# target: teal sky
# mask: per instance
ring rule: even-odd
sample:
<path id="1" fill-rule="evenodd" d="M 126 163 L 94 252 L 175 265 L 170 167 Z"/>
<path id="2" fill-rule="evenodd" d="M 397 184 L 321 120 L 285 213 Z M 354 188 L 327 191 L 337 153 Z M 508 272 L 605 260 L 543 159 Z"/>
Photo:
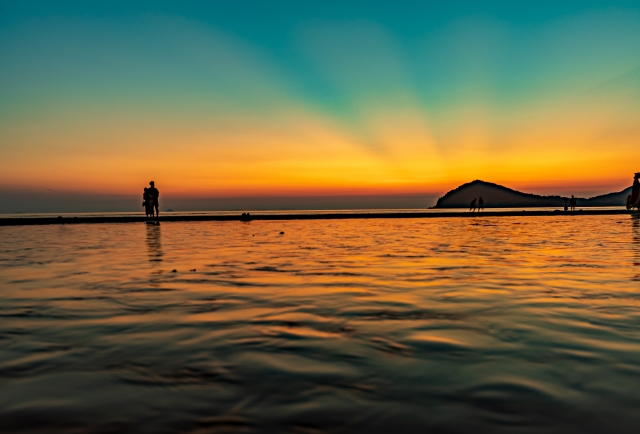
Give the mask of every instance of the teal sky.
<path id="1" fill-rule="evenodd" d="M 639 2 L 569 1 L 547 2 L 436 2 L 416 7 L 415 2 L 283 2 L 273 1 L 167 2 L 3 1 L 0 16 L 1 29 L 3 110 L 17 102 L 36 104 L 44 103 L 31 98 L 46 98 L 56 94 L 88 98 L 119 97 L 131 91 L 149 98 L 171 98 L 173 92 L 182 94 L 189 105 L 195 97 L 219 96 L 250 103 L 273 96 L 260 88 L 280 85 L 287 89 L 274 89 L 344 115 L 353 114 L 354 100 L 409 91 L 426 107 L 434 109 L 455 105 L 460 98 L 489 98 L 502 107 L 546 93 L 561 92 L 564 87 L 586 86 L 608 79 L 614 79 L 640 66 Z"/>
<path id="2" fill-rule="evenodd" d="M 243 159 L 249 172 L 261 174 L 245 182 L 226 172 L 208 183 L 226 186 L 224 192 L 211 188 L 206 194 L 265 189 L 285 190 L 291 184 L 318 190 L 346 188 L 365 188 L 369 176 L 383 180 L 374 187 L 410 192 L 440 192 L 457 183 L 481 177 L 489 181 L 510 182 L 516 187 L 544 187 L 551 182 L 595 193 L 626 185 L 632 166 L 622 158 L 637 149 L 640 107 L 640 3 L 636 2 L 587 1 L 451 2 L 302 1 L 128 2 L 0 1 L 0 156 L 4 161 L 0 187 L 45 184 L 72 191 L 84 179 L 88 188 L 105 189 L 97 179 L 108 174 L 107 168 L 120 166 L 122 179 L 137 180 L 133 169 L 143 156 L 131 150 L 138 147 L 160 169 L 177 158 L 169 145 L 158 144 L 158 137 L 172 137 L 185 152 L 194 154 L 194 171 L 205 174 L 209 169 L 201 164 L 204 155 L 211 160 L 210 171 L 220 173 Z M 582 172 L 571 179 L 563 170 L 574 155 L 589 169 L 602 161 L 621 166 L 591 171 L 591 182 Z M 272 162 L 252 146 L 263 137 L 263 152 L 296 154 L 295 146 L 305 147 L 296 158 L 299 176 L 289 163 Z M 188 158 L 172 177 L 176 193 L 198 182 L 188 175 Z M 348 166 L 349 174 L 340 175 L 344 162 L 357 159 L 355 151 L 367 156 L 367 170 Z M 304 177 L 320 164 L 313 151 L 326 160 L 322 166 L 337 177 Z M 322 152 L 324 140 L 332 140 L 330 153 L 355 148 L 332 160 Z M 97 161 L 105 163 L 105 172 L 74 169 Z M 408 155 L 416 151 L 424 161 L 423 170 Z M 210 136 L 210 150 L 197 140 Z M 283 172 L 292 173 L 290 180 L 280 178 Z M 56 159 L 65 155 L 74 165 Z M 144 169 L 141 179 L 155 174 Z M 112 192 L 123 192 L 120 184 Z"/>

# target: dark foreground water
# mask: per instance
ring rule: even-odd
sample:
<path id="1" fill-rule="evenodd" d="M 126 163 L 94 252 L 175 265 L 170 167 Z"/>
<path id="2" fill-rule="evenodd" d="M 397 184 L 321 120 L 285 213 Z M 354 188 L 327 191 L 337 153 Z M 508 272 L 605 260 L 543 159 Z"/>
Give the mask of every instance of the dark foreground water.
<path id="1" fill-rule="evenodd" d="M 625 216 L 449 219 L 183 223 L 0 227 L 0 432 L 186 432 L 350 432 L 637 433 L 640 429 L 640 220 Z"/>

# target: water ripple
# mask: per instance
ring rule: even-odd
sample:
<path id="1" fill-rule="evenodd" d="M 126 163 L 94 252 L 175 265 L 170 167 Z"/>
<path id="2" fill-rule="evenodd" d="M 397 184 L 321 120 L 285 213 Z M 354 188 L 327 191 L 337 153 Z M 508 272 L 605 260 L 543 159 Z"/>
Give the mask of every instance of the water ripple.
<path id="1" fill-rule="evenodd" d="M 636 432 L 640 422 L 640 291 L 640 220 L 608 216 L 576 218 L 558 216 L 541 219 L 529 217 L 412 220 L 274 221 L 102 225 L 0 228 L 0 424 L 3 432 L 147 432 L 151 433 L 268 432 L 332 432 L 543 433 Z"/>

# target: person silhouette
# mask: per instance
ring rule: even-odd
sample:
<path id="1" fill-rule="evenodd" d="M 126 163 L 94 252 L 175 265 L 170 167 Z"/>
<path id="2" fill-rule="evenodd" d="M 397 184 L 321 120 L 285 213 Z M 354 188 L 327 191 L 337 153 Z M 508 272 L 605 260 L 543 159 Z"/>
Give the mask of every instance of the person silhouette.
<path id="1" fill-rule="evenodd" d="M 484 202 L 482 197 L 479 197 L 478 200 L 478 211 L 483 210 L 484 208 Z"/>
<path id="2" fill-rule="evenodd" d="M 572 195 L 569 202 L 570 202 L 570 207 L 571 211 L 575 211 L 577 201 L 573 194 Z"/>
<path id="3" fill-rule="evenodd" d="M 147 190 L 147 191 L 151 198 L 152 210 L 152 217 L 153 215 L 153 208 L 155 208 L 155 213 L 156 217 L 159 216 L 159 192 L 155 185 L 154 181 L 150 181 L 150 186 Z"/>
<path id="4" fill-rule="evenodd" d="M 634 179 L 631 194 L 627 197 L 626 206 L 627 209 L 640 208 L 640 172 L 634 174 Z"/>
<path id="5" fill-rule="evenodd" d="M 145 211 L 146 217 L 153 216 L 153 207 L 152 198 L 149 192 L 149 188 L 144 188 L 143 197 L 143 201 L 142 205 L 145 209 Z"/>
<path id="6" fill-rule="evenodd" d="M 476 209 L 476 203 L 477 199 L 475 198 L 471 201 L 470 206 L 469 212 L 474 212 Z"/>

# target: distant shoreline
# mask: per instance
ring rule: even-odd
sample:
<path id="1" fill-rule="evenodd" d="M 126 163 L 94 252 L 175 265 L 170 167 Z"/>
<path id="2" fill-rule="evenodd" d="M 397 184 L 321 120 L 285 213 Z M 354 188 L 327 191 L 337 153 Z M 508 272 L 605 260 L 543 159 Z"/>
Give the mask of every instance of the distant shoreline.
<path id="1" fill-rule="evenodd" d="M 396 219 L 419 218 L 467 218 L 490 217 L 509 217 L 528 216 L 535 217 L 571 216 L 608 215 L 632 215 L 633 211 L 623 210 L 597 210 L 581 209 L 577 211 L 564 211 L 532 210 L 510 211 L 454 212 L 449 211 L 435 212 L 426 212 L 332 213 L 286 214 L 255 214 L 251 216 L 251 221 L 284 220 L 323 220 L 346 219 Z M 232 215 L 163 215 L 154 219 L 150 219 L 143 216 L 97 216 L 75 217 L 23 217 L 0 218 L 0 226 L 50 225 L 67 224 L 95 224 L 118 223 L 169 222 L 233 221 L 243 221 L 241 214 Z"/>

